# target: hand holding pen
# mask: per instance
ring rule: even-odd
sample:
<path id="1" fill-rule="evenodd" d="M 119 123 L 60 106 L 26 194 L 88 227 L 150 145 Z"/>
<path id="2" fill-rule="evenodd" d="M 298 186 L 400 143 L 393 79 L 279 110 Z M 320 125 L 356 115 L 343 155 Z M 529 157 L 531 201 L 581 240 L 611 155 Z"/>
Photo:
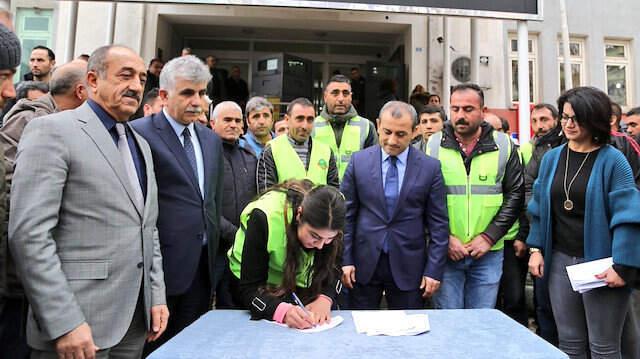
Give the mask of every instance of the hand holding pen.
<path id="1" fill-rule="evenodd" d="M 295 306 L 291 306 L 285 315 L 284 322 L 290 327 L 301 329 L 307 329 L 315 326 L 314 314 L 308 311 L 300 300 L 295 293 L 292 293 L 292 296 L 297 305 Z"/>

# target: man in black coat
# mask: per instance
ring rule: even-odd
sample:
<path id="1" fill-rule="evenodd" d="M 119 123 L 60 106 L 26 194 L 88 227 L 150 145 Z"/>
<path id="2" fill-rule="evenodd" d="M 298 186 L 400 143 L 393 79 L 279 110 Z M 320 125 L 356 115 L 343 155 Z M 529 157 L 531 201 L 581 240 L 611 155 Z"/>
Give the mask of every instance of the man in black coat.
<path id="1" fill-rule="evenodd" d="M 225 83 L 227 92 L 227 98 L 232 101 L 238 104 L 241 108 L 245 107 L 247 100 L 249 96 L 249 92 L 247 83 L 241 78 L 241 74 L 239 66 L 233 66 L 230 73 L 230 77 L 226 79 Z"/>
<path id="2" fill-rule="evenodd" d="M 234 307 L 231 297 L 229 287 L 230 271 L 226 254 L 233 243 L 235 236 L 240 224 L 240 214 L 247 204 L 257 195 L 256 182 L 256 171 L 257 159 L 251 149 L 240 146 L 238 140 L 243 131 L 243 121 L 242 110 L 235 102 L 227 101 L 220 103 L 215 107 L 211 116 L 210 124 L 215 133 L 222 139 L 224 160 L 224 174 L 221 218 L 220 223 L 221 232 L 215 271 L 214 285 L 216 309 Z"/>

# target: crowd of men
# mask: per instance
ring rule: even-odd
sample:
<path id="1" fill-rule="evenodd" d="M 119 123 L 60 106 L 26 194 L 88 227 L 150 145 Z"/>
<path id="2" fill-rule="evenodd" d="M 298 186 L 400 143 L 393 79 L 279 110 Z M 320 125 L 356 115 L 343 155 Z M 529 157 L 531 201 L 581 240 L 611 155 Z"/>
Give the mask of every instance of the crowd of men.
<path id="1" fill-rule="evenodd" d="M 120 45 L 99 47 L 89 57 L 56 66 L 54 51 L 38 45 L 30 54 L 30 74 L 15 92 L 12 79 L 20 60 L 20 42 L 9 28 L 0 24 L 0 106 L 5 108 L 0 137 L 5 165 L 0 167 L 0 203 L 10 203 L 0 206 L 0 216 L 8 218 L 0 249 L 0 351 L 12 358 L 88 358 L 99 357 L 136 358 L 149 353 L 211 309 L 236 308 L 230 294 L 227 252 L 233 243 L 243 208 L 265 189 L 287 180 L 303 178 L 341 189 L 347 201 L 341 280 L 345 288 L 338 301 L 347 309 L 380 309 L 383 295 L 390 309 L 420 309 L 428 298 L 434 309 L 499 308 L 525 326 L 530 326 L 525 297 L 528 225 L 525 210 L 543 153 L 564 142 L 557 109 L 551 104 L 536 104 L 531 112 L 534 139 L 519 146 L 508 136 L 508 122 L 486 111 L 483 91 L 473 84 L 458 85 L 451 90 L 449 117 L 436 99 L 415 107 L 399 100 L 385 102 L 375 122 L 362 117 L 357 109 L 364 100 L 354 98 L 354 90 L 363 92 L 364 80 L 353 83 L 343 75 L 332 76 L 323 90 L 324 106 L 319 114 L 308 98 L 293 99 L 282 119 L 274 117 L 273 105 L 263 97 L 251 97 L 237 67 L 232 68 L 230 76 L 217 67 L 217 59 L 210 55 L 204 62 L 184 48 L 183 55 L 165 63 L 156 57 L 148 65 L 132 50 Z M 640 108 L 633 109 L 623 117 L 618 106 L 611 119 L 614 129 L 611 143 L 625 154 L 640 184 L 640 148 L 630 136 L 640 135 Z M 535 280 L 536 320 L 540 336 L 557 344 L 554 320 L 544 282 Z M 637 310 L 630 312 L 622 349 L 637 356 Z"/>

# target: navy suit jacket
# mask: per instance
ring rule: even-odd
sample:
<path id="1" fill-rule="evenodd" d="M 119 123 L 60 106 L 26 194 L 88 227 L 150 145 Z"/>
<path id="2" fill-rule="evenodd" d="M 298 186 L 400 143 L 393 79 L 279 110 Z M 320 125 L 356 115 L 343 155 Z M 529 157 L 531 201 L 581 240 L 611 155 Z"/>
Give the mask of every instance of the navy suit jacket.
<path id="1" fill-rule="evenodd" d="M 445 189 L 439 161 L 429 157 L 412 147 L 409 148 L 405 173 L 397 204 L 393 215 L 389 218 L 386 208 L 382 176 L 382 160 L 381 147 L 376 145 L 353 154 L 342 181 L 341 190 L 346 198 L 346 225 L 344 235 L 344 250 L 343 265 L 354 265 L 356 269 L 356 281 L 365 285 L 370 281 L 375 271 L 382 249 L 384 238 L 389 233 L 388 249 L 389 262 L 393 278 L 397 287 L 402 290 L 414 290 L 419 288 L 423 275 L 441 281 L 447 255 L 449 231 Z M 428 248 L 425 235 L 427 228 L 430 236 Z"/>
<path id="2" fill-rule="evenodd" d="M 178 295 L 187 291 L 197 272 L 203 241 L 203 234 L 207 236 L 208 246 L 210 279 L 213 279 L 214 262 L 218 246 L 220 229 L 219 218 L 221 211 L 221 200 L 223 185 L 223 162 L 222 143 L 219 137 L 209 129 L 199 123 L 195 123 L 195 129 L 202 151 L 204 167 L 204 200 L 201 195 L 198 183 L 184 151 L 183 146 L 163 113 L 161 112 L 131 122 L 131 126 L 146 139 L 151 148 L 158 189 L 159 216 L 157 222 L 162 255 L 167 295 Z"/>

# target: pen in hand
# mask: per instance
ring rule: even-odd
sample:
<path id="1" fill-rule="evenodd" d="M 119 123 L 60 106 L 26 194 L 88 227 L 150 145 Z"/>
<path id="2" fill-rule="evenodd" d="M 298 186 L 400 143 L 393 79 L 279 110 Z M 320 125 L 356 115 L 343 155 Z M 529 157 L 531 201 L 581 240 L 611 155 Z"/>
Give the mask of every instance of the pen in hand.
<path id="1" fill-rule="evenodd" d="M 299 298 L 295 293 L 296 292 L 292 292 L 292 296 L 296 304 L 302 309 L 309 319 L 310 320 L 312 320 L 312 316 L 310 312 L 306 309 L 302 302 Z M 314 323 L 310 322 L 314 328 L 316 326 Z"/>

